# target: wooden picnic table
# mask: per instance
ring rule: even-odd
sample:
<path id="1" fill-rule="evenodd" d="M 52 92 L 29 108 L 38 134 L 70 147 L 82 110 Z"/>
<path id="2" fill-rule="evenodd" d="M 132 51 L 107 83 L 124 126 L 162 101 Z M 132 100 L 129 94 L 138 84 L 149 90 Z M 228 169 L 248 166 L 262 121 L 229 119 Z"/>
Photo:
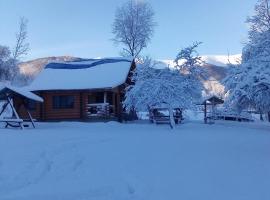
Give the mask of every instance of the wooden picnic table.
<path id="1" fill-rule="evenodd" d="M 6 128 L 11 127 L 15 128 L 19 128 L 24 129 L 23 122 L 24 122 L 23 119 L 14 119 L 2 118 L 4 119 L 0 119 L 0 122 L 2 122 L 6 124 L 5 127 Z"/>

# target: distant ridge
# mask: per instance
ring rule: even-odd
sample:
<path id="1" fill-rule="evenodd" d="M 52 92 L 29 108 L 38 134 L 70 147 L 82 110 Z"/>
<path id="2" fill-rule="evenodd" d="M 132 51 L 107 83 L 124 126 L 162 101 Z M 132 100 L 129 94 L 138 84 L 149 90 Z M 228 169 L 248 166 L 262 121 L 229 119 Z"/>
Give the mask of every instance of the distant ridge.
<path id="1" fill-rule="evenodd" d="M 223 83 L 223 79 L 227 76 L 230 65 L 231 64 L 235 65 L 241 63 L 241 53 L 236 55 L 229 56 L 219 55 L 201 56 L 204 62 L 201 66 L 205 71 L 207 76 L 205 80 L 201 80 L 205 88 L 204 95 L 207 96 L 212 95 L 216 95 L 222 97 L 224 97 L 225 93 L 224 95 L 225 89 Z M 159 62 L 158 60 L 156 67 L 160 69 L 167 67 L 172 68 L 174 68 L 176 64 L 175 64 L 173 60 L 160 60 Z"/>
<path id="2" fill-rule="evenodd" d="M 229 63 L 230 64 L 237 64 L 241 62 L 241 54 L 238 54 L 234 55 L 227 56 L 223 55 L 209 55 L 201 56 L 203 61 L 204 61 L 206 65 L 212 65 L 222 67 L 227 67 Z M 165 63 L 167 66 L 174 67 L 174 65 L 175 65 L 173 60 L 160 60 L 160 61 Z"/>
<path id="3" fill-rule="evenodd" d="M 207 94 L 214 94 L 218 95 L 224 93 L 224 87 L 222 81 L 226 76 L 228 72 L 230 66 L 227 64 L 236 64 L 241 62 L 241 53 L 240 54 L 230 56 L 220 55 L 201 56 L 204 63 L 201 67 L 203 67 L 207 74 L 207 79 L 203 83 L 205 86 Z M 21 73 L 29 77 L 30 81 L 34 79 L 41 71 L 46 65 L 52 62 L 64 62 L 71 61 L 71 62 L 88 60 L 90 59 L 85 59 L 77 57 L 67 56 L 61 56 L 57 57 L 50 57 L 40 58 L 21 63 L 20 68 Z M 176 64 L 171 60 L 159 60 L 156 68 L 164 68 L 168 67 L 173 68 Z"/>
<path id="4" fill-rule="evenodd" d="M 35 77 L 45 66 L 51 62 L 76 61 L 80 60 L 81 58 L 69 56 L 60 56 L 58 57 L 48 57 L 40 58 L 24 62 L 20 63 L 19 68 L 20 66 L 20 71 L 21 73 L 31 77 Z"/>

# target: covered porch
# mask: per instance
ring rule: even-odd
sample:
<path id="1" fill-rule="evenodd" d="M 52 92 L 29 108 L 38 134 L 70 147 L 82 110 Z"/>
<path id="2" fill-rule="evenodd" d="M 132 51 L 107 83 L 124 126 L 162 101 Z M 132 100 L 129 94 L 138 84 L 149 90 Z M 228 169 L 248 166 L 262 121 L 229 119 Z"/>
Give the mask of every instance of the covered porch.
<path id="1" fill-rule="evenodd" d="M 99 91 L 94 91 L 84 92 L 83 97 L 82 105 L 83 109 L 83 114 L 84 118 L 88 120 L 109 119 L 114 119 L 112 118 L 118 119 L 121 117 L 122 113 L 122 100 L 123 96 L 119 91 L 115 90 L 101 90 Z"/>

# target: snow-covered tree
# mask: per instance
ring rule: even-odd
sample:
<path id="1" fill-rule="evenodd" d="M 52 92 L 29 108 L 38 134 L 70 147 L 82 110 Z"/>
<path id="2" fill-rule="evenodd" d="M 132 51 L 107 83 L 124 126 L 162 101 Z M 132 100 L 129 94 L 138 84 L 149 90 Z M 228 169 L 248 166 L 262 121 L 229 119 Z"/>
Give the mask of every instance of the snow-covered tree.
<path id="1" fill-rule="evenodd" d="M 121 43 L 124 47 L 123 50 L 123 54 L 134 57 L 137 57 L 141 52 L 149 43 L 154 32 L 155 23 L 154 20 L 154 12 L 150 4 L 145 1 L 133 0 L 129 0 L 118 8 L 115 15 L 115 19 L 113 25 L 112 31 L 114 35 L 114 40 L 117 44 Z"/>
<path id="2" fill-rule="evenodd" d="M 242 62 L 240 66 L 235 66 L 229 74 L 228 78 L 225 79 L 226 88 L 229 94 L 228 103 L 239 111 L 248 108 L 252 108 L 262 113 L 270 112 L 270 23 L 268 24 L 270 18 L 269 17 L 270 10 L 269 6 L 269 0 L 259 0 L 255 8 L 255 16 L 248 18 L 248 21 L 251 25 L 251 29 L 249 33 L 249 41 L 243 49 L 242 58 Z"/>
<path id="3" fill-rule="evenodd" d="M 270 1 L 268 0 L 258 0 L 258 2 L 255 6 L 255 14 L 252 16 L 247 18 L 247 23 L 250 23 L 249 38 L 252 39 L 257 36 L 257 33 L 262 33 L 269 30 L 270 26 L 270 11 L 269 13 L 270 7 Z"/>
<path id="4" fill-rule="evenodd" d="M 146 111 L 153 106 L 160 106 L 166 104 L 170 108 L 177 108 L 190 109 L 194 108 L 195 104 L 199 102 L 201 97 L 201 85 L 189 78 L 187 75 L 179 73 L 179 71 L 167 68 L 165 69 L 155 69 L 155 63 L 150 60 L 146 60 L 142 65 L 138 65 L 134 73 L 133 78 L 134 85 L 128 86 L 126 94 L 124 104 L 127 110 L 135 109 L 137 111 Z"/>
<path id="5" fill-rule="evenodd" d="M 0 81 L 9 81 L 9 82 L 13 81 L 16 76 L 18 75 L 19 71 L 19 69 L 16 61 L 11 55 L 11 53 L 8 47 L 0 45 Z"/>
<path id="6" fill-rule="evenodd" d="M 193 44 L 185 48 L 181 49 L 179 53 L 177 55 L 175 60 L 174 61 L 176 65 L 176 68 L 182 73 L 188 74 L 194 78 L 198 78 L 197 79 L 203 76 L 204 74 L 204 70 L 199 66 L 203 64 L 202 58 L 199 55 L 197 51 L 197 48 L 203 43 L 199 42 L 194 42 Z"/>
<path id="7" fill-rule="evenodd" d="M 19 66 L 18 65 L 22 56 L 26 55 L 28 53 L 29 49 L 29 43 L 27 43 L 27 24 L 28 22 L 26 18 L 22 17 L 20 20 L 19 26 L 19 30 L 16 34 L 16 39 L 15 46 L 12 50 L 12 52 L 11 52 L 9 47 L 3 46 L 0 45 L 0 81 L 6 81 L 10 82 L 15 83 L 21 82 L 21 80 L 24 80 L 28 77 L 24 77 L 24 75 L 20 74 Z"/>

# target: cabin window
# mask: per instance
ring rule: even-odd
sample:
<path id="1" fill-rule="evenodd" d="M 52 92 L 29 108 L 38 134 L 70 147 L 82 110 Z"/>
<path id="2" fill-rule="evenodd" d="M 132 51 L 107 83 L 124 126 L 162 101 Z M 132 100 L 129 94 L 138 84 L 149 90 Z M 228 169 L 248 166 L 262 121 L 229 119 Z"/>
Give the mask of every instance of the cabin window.
<path id="1" fill-rule="evenodd" d="M 53 108 L 56 109 L 70 109 L 74 108 L 74 104 L 75 100 L 74 96 L 53 96 Z"/>
<path id="2" fill-rule="evenodd" d="M 88 96 L 88 103 L 91 104 L 97 104 L 104 103 L 104 97 L 105 93 L 103 92 L 96 92 L 98 93 L 93 93 L 93 94 Z M 107 92 L 107 96 L 106 100 L 107 99 L 106 103 L 109 103 L 111 106 L 113 102 L 113 96 L 112 92 Z"/>
<path id="3" fill-rule="evenodd" d="M 108 92 L 107 95 L 107 104 L 108 102 L 111 106 L 113 103 L 113 93 L 112 92 Z"/>
<path id="4" fill-rule="evenodd" d="M 32 111 L 36 110 L 37 106 L 36 102 L 32 100 L 28 100 L 26 103 L 27 110 L 28 108 L 31 112 Z"/>
<path id="5" fill-rule="evenodd" d="M 104 93 L 102 92 L 96 92 L 98 93 L 93 93 L 93 94 L 88 96 L 88 102 L 89 104 L 104 103 Z"/>

